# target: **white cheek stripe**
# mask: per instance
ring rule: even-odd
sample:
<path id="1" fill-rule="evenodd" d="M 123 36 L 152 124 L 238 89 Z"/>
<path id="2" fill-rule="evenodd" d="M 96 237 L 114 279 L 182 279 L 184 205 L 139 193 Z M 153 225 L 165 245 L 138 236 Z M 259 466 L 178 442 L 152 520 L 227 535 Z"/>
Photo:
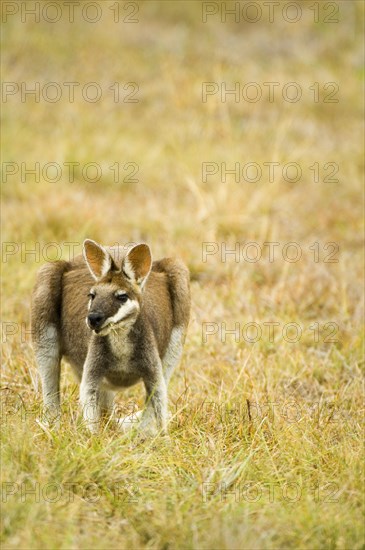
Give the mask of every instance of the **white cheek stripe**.
<path id="1" fill-rule="evenodd" d="M 123 319 L 125 317 L 131 313 L 136 311 L 137 313 L 139 310 L 139 305 L 137 301 L 135 300 L 129 300 L 124 304 L 122 304 L 119 308 L 117 312 L 114 316 L 107 318 L 104 324 L 105 326 L 110 323 L 117 323 Z"/>

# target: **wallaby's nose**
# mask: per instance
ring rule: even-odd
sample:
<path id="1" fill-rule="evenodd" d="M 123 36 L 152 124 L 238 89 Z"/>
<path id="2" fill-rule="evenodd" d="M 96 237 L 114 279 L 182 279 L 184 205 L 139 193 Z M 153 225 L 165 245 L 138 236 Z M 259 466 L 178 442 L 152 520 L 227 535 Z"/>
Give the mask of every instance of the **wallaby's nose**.
<path id="1" fill-rule="evenodd" d="M 88 320 L 89 326 L 93 329 L 99 328 L 103 323 L 105 319 L 105 318 L 103 314 L 98 312 L 93 312 L 88 315 Z"/>

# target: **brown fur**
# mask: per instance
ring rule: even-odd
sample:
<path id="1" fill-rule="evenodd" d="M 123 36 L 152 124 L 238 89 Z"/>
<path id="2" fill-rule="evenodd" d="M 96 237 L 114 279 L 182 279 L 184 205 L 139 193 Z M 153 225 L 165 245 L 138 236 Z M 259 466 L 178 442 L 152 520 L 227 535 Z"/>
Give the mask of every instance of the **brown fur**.
<path id="1" fill-rule="evenodd" d="M 163 359 L 171 356 L 172 347 L 171 338 L 173 328 L 177 329 L 183 343 L 189 318 L 190 303 L 188 270 L 181 261 L 168 258 L 151 263 L 148 245 L 138 245 L 127 254 L 120 248 L 103 248 L 92 241 L 86 241 L 84 251 L 87 263 L 81 255 L 70 262 L 59 261 L 42 267 L 39 272 L 33 294 L 32 307 L 32 328 L 33 342 L 40 369 L 43 385 L 45 403 L 59 408 L 59 378 L 61 357 L 66 357 L 78 377 L 89 390 L 91 402 L 95 391 L 98 396 L 93 400 L 95 407 L 93 420 L 97 423 L 99 415 L 95 411 L 103 407 L 103 396 L 111 389 L 126 387 L 143 379 L 147 392 L 147 398 L 151 399 L 160 386 L 162 398 L 157 396 L 153 405 L 158 427 L 164 428 L 166 420 L 159 413 L 159 399 L 164 400 L 163 396 L 169 377 L 163 383 Z M 124 305 L 119 303 L 120 293 L 128 295 L 127 306 L 136 306 L 121 322 L 113 323 L 100 331 L 111 330 L 105 335 L 97 335 L 97 327 L 92 331 L 84 320 L 99 314 L 108 320 L 124 311 Z M 92 300 L 87 296 L 92 288 L 93 292 Z M 110 268 L 103 275 L 103 270 L 108 264 Z"/>

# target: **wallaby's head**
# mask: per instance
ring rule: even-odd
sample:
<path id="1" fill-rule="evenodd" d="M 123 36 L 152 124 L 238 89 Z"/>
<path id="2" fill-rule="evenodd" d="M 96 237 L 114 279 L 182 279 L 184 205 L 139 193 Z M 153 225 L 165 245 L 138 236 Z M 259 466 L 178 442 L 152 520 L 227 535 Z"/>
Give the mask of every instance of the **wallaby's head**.
<path id="1" fill-rule="evenodd" d="M 129 249 L 123 259 L 116 261 L 108 251 L 101 245 L 91 240 L 84 240 L 83 255 L 87 265 L 95 281 L 89 292 L 89 307 L 86 322 L 90 329 L 96 334 L 103 336 L 114 330 L 130 327 L 136 320 L 140 312 L 143 287 L 151 270 L 152 260 L 149 246 L 145 244 L 139 244 Z"/>

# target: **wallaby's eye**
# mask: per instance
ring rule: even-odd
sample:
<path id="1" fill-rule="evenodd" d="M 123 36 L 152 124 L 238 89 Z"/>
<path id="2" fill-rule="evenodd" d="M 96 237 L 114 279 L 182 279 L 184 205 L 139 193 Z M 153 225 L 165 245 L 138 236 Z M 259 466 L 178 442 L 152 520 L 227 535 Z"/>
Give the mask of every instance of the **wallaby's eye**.
<path id="1" fill-rule="evenodd" d="M 95 298 L 95 293 L 91 291 L 90 291 L 88 295 L 88 298 L 92 300 Z"/>
<path id="2" fill-rule="evenodd" d="M 126 303 L 126 302 L 129 298 L 129 296 L 125 293 L 121 294 L 117 294 L 116 297 L 118 301 L 122 303 Z"/>

